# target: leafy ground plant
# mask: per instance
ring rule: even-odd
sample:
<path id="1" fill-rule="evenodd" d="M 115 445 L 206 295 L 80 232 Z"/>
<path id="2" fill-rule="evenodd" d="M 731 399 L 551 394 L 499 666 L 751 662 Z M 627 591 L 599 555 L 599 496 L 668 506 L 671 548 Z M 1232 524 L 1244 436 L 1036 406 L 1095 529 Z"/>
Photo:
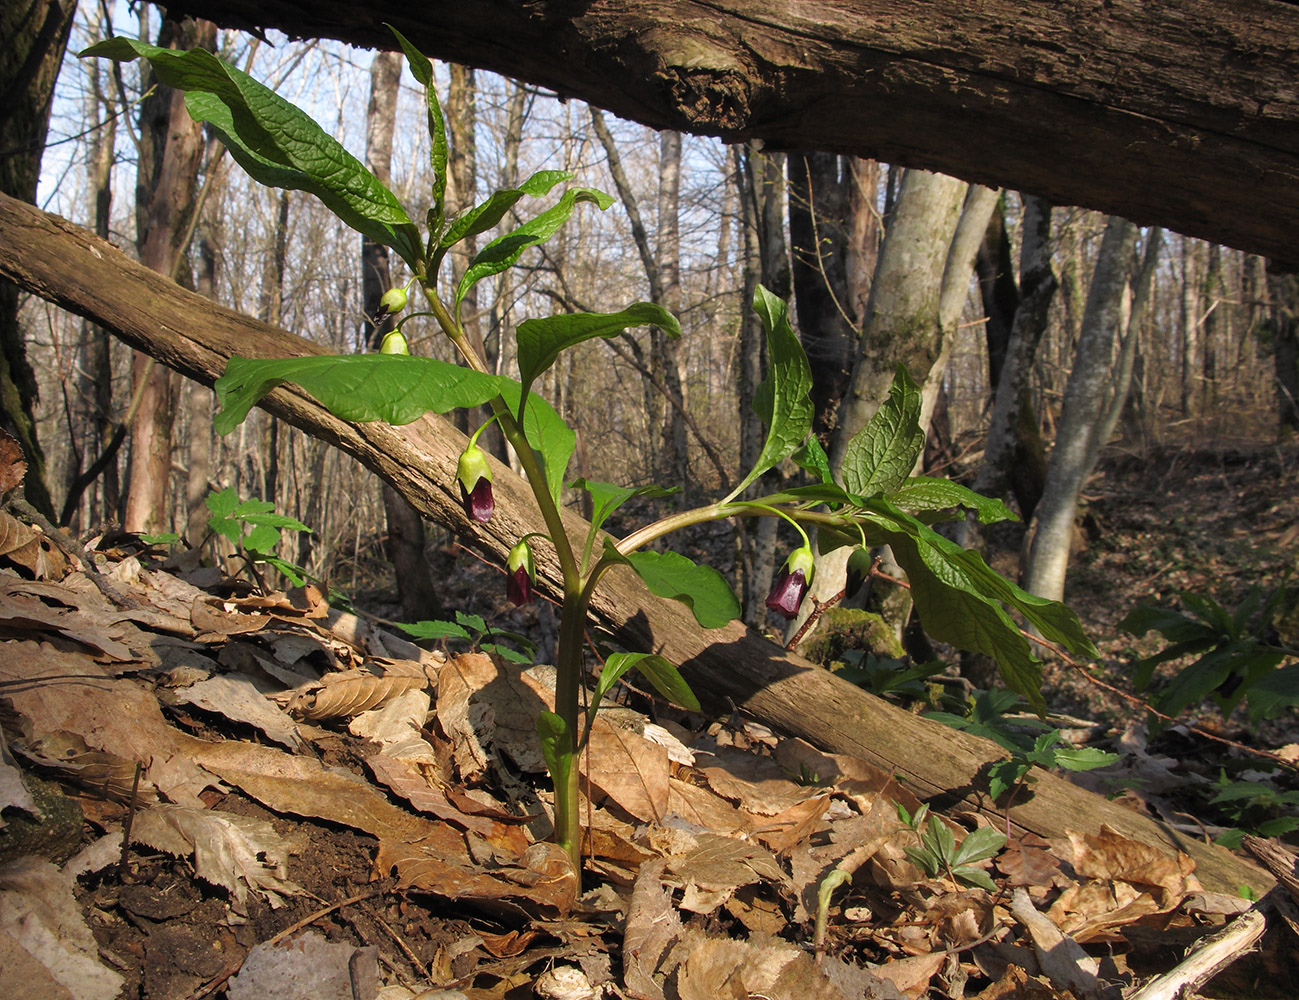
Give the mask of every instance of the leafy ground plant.
<path id="1" fill-rule="evenodd" d="M 270 566 L 282 573 L 294 586 L 303 586 L 308 575 L 305 569 L 274 554 L 284 529 L 310 532 L 310 528 L 292 517 L 274 512 L 274 503 L 256 498 L 241 499 L 232 487 L 219 491 L 213 491 L 204 499 L 210 513 L 208 525 L 211 530 L 231 542 L 260 586 L 266 587 L 256 567 L 260 563 Z"/>
<path id="2" fill-rule="evenodd" d="M 900 821 L 916 834 L 920 845 L 904 849 L 907 857 L 930 878 L 946 876 L 955 885 L 975 886 L 996 893 L 996 886 L 986 872 L 975 865 L 996 855 L 1006 843 L 1006 835 L 990 827 L 980 827 L 967 834 L 958 847 L 951 829 L 943 819 L 930 813 L 927 805 L 920 806 L 912 816 L 900 802 L 895 804 Z"/>
<path id="3" fill-rule="evenodd" d="M 1137 662 L 1135 685 L 1140 690 L 1151 685 L 1158 665 L 1185 657 L 1194 657 L 1158 688 L 1150 704 L 1166 716 L 1175 716 L 1207 699 L 1213 701 L 1226 718 L 1245 700 L 1251 724 L 1276 716 L 1299 703 L 1299 663 L 1280 665 L 1299 654 L 1282 642 L 1274 624 L 1292 599 L 1285 585 L 1268 592 L 1255 585 L 1233 611 L 1207 596 L 1185 592 L 1180 597 L 1186 613 L 1145 605 L 1137 607 L 1120 624 L 1120 628 L 1139 637 L 1156 630 L 1169 644 L 1162 650 Z"/>
<path id="4" fill-rule="evenodd" d="M 161 83 L 185 92 L 190 116 L 208 123 L 253 178 L 267 185 L 311 191 L 352 228 L 393 249 L 411 270 L 410 282 L 386 293 L 385 309 L 405 313 L 412 288 L 422 299 L 373 355 L 262 360 L 233 357 L 215 387 L 222 409 L 214 424 L 229 433 L 267 392 L 292 381 L 342 419 L 406 424 L 424 414 L 487 405 L 522 467 L 546 530 L 520 538 L 507 559 L 507 595 L 515 603 L 529 600 L 537 583 L 533 546 L 549 545 L 558 564 L 562 611 L 557 649 L 555 710 L 542 712 L 536 724 L 555 789 L 555 838 L 580 868 L 577 753 L 589 734 L 595 710 L 579 710 L 584 635 L 591 599 L 605 574 L 617 566 L 630 566 L 655 595 L 685 602 L 702 628 L 719 628 L 739 616 L 740 605 L 722 574 L 670 550 L 656 551 L 648 546 L 679 528 L 734 517 L 778 517 L 791 524 L 803 541 L 786 559 L 767 604 L 788 619 L 796 614 L 815 573 L 816 557 L 806 529 L 815 526 L 820 548 L 890 546 L 909 579 L 916 610 L 932 638 L 995 658 L 1007 683 L 1041 710 L 1040 667 L 1012 614 L 1046 639 L 1080 654 L 1095 653 L 1074 615 L 1061 604 L 1030 596 L 989 569 L 980 557 L 939 536 L 929 525 L 965 507 L 986 523 L 1013 516 L 1004 505 L 946 481 L 910 475 L 923 446 L 918 388 L 901 368 L 876 417 L 849 443 L 841 469 L 834 471 L 812 433 L 811 370 L 782 300 L 759 286 L 752 303 L 766 331 L 770 371 L 751 402 L 768 429 L 758 461 L 729 494 L 716 502 L 663 517 L 615 541 L 599 531 L 610 515 L 631 497 L 664 495 L 660 487 L 631 488 L 583 479 L 570 485 L 590 493 L 594 515 L 581 537 L 569 537 L 559 513 L 575 434 L 532 386 L 565 349 L 648 324 L 679 337 L 677 319 L 655 303 L 637 302 L 616 311 L 529 318 L 516 327 L 518 378 L 497 375 L 474 349 L 459 319 L 462 302 L 476 283 L 514 265 L 526 250 L 548 240 L 581 204 L 607 209 L 614 199 L 592 188 L 568 186 L 571 174 L 544 170 L 450 219 L 446 214 L 447 140 L 430 61 L 394 32 L 425 95 L 433 181 L 423 232 L 395 195 L 304 113 L 237 69 L 202 50 L 171 51 L 126 38 L 108 39 L 82 54 L 123 60 L 148 59 Z M 692 708 L 698 704 L 674 664 L 649 652 L 629 651 L 607 656 L 591 704 L 626 670 L 636 669 L 665 697 Z M 470 521 L 493 518 L 492 467 L 475 443 L 481 427 L 467 444 L 456 474 Z M 430 320 L 459 352 L 463 365 L 409 355 L 402 326 L 416 318 Z M 809 472 L 812 484 L 754 498 L 745 494 L 764 472 L 791 458 Z M 449 250 L 464 239 L 507 228 L 478 251 L 454 286 L 439 285 L 439 270 Z M 526 204 L 547 197 L 549 206 L 528 217 Z M 510 229 L 506 221 L 511 210 L 527 220 Z"/>

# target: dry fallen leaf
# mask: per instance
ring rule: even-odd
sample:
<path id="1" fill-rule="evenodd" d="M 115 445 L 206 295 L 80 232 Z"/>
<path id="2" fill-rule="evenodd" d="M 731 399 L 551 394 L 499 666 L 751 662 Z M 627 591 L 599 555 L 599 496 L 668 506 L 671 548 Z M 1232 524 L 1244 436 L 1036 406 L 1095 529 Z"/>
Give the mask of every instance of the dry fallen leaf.
<path id="1" fill-rule="evenodd" d="M 634 730 L 613 725 L 597 715 L 588 745 L 589 755 L 584 753 L 580 759 L 581 773 L 597 789 L 604 793 L 628 814 L 638 820 L 662 823 L 669 805 L 669 765 L 667 749 L 660 744 L 650 742 Z"/>
<path id="2" fill-rule="evenodd" d="M 136 813 L 131 828 L 131 839 L 180 857 L 193 856 L 196 876 L 210 883 L 223 887 L 230 893 L 237 912 L 246 912 L 248 888 L 255 890 L 275 909 L 283 904 L 285 896 L 300 894 L 301 888 L 286 878 L 288 854 L 305 850 L 305 843 L 292 845 L 277 834 L 270 822 L 246 816 L 160 804 Z"/>
<path id="3" fill-rule="evenodd" d="M 98 945 L 73 894 L 73 881 L 48 862 L 27 856 L 0 866 L 0 963 L 9 999 L 53 1000 L 63 996 L 84 1000 L 113 1000 L 122 988 L 124 977 L 100 964 Z"/>
<path id="4" fill-rule="evenodd" d="M 0 427 L 0 497 L 17 487 L 25 477 L 27 465 L 19 442 L 6 430 Z"/>
<path id="5" fill-rule="evenodd" d="M 256 679 L 246 674 L 234 673 L 204 679 L 177 692 L 176 700 L 257 728 L 273 741 L 294 750 L 302 749 L 303 743 L 292 720 L 268 701 Z"/>
<path id="6" fill-rule="evenodd" d="M 261 1000 L 272 997 L 276 1000 L 372 1000 L 378 995 L 379 985 L 378 949 L 373 946 L 362 948 L 343 942 L 330 942 L 313 930 L 273 945 L 267 941 L 257 945 L 248 953 L 238 973 L 229 980 L 228 991 L 229 1000 Z"/>

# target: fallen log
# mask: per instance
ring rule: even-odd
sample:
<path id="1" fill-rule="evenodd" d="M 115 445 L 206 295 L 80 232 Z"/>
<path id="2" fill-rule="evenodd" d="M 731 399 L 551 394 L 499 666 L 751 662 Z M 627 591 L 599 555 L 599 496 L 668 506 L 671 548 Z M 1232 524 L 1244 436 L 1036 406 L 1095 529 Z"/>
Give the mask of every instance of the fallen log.
<path id="1" fill-rule="evenodd" d="M 915 716 L 784 650 L 737 622 L 716 630 L 702 630 L 682 604 L 652 596 L 631 571 L 616 571 L 607 577 L 593 603 L 594 613 L 630 648 L 653 650 L 678 663 L 707 708 L 723 713 L 731 704 L 780 731 L 803 738 L 826 751 L 857 756 L 894 775 L 938 811 L 965 805 L 999 817 L 986 796 L 986 768 L 1005 754 L 995 744 Z M 211 302 L 154 273 L 88 231 L 33 206 L 0 195 L 0 274 L 27 291 L 111 330 L 120 339 L 195 381 L 211 386 L 231 356 L 282 357 L 326 353 L 315 343 Z M 389 483 L 427 517 L 448 527 L 465 543 L 502 563 L 509 548 L 524 533 L 545 530 L 526 485 L 504 465 L 493 466 L 496 513 L 488 526 L 468 521 L 454 484 L 456 463 L 467 439 L 447 420 L 430 414 L 405 427 L 341 422 L 299 389 L 287 385 L 270 393 L 262 405 L 283 420 L 348 452 Z M 1096 834 L 1104 824 L 1127 837 L 1184 851 L 1196 860 L 1198 877 L 1208 888 L 1231 892 L 1245 883 L 1261 894 L 1273 885 L 1266 872 L 1214 845 L 1191 840 L 1165 826 L 1062 779 L 1041 772 L 1030 796 L 1014 805 L 1012 827 L 1048 838 L 1069 830 Z M 557 565 L 538 547 L 538 572 L 543 587 L 556 594 Z M 585 521 L 567 511 L 569 531 L 584 531 Z"/>

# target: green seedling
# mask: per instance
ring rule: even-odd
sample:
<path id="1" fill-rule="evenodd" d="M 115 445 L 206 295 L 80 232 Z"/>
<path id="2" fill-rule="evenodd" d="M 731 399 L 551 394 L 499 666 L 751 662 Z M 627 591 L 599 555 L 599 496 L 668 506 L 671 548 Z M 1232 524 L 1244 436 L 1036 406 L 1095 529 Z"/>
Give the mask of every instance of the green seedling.
<path id="1" fill-rule="evenodd" d="M 919 846 L 905 848 L 906 856 L 930 878 L 945 877 L 954 885 L 975 886 L 994 893 L 997 887 L 985 871 L 973 866 L 978 862 L 994 857 L 1005 845 L 1007 838 L 1003 833 L 990 827 L 980 827 L 968 833 L 958 846 L 951 828 L 938 815 L 931 815 L 927 805 L 921 805 L 912 817 L 902 803 L 895 803 L 899 818 L 918 838 Z"/>
<path id="2" fill-rule="evenodd" d="M 946 481 L 910 475 L 923 448 L 920 390 L 901 367 L 877 414 L 850 442 L 836 474 L 812 433 L 811 368 L 782 300 L 758 286 L 752 304 L 765 330 L 769 373 L 750 402 L 768 429 L 757 461 L 728 496 L 662 517 L 615 541 L 599 531 L 611 514 L 631 497 L 665 495 L 660 487 L 631 488 L 583 479 L 569 485 L 592 495 L 593 520 L 571 537 L 559 512 L 576 434 L 532 387 L 565 350 L 647 325 L 680 337 L 677 319 L 656 303 L 639 302 L 609 311 L 527 318 L 516 327 L 517 378 L 498 374 L 475 349 L 460 319 L 461 305 L 474 285 L 515 265 L 526 251 L 550 239 L 579 207 L 605 211 L 614 199 L 596 189 L 569 186 L 570 173 L 545 169 L 450 219 L 446 213 L 447 139 L 430 61 L 394 30 L 425 99 L 433 182 L 427 211 L 413 216 L 390 190 L 307 115 L 238 69 L 199 49 L 179 53 L 121 37 L 98 43 L 82 54 L 127 61 L 145 57 L 161 83 L 184 92 L 190 116 L 209 125 L 244 169 L 261 184 L 309 191 L 357 231 L 395 251 L 412 275 L 384 306 L 395 314 L 420 297 L 419 312 L 406 312 L 385 351 L 344 357 L 232 358 L 215 388 L 221 408 L 213 426 L 228 434 L 271 389 L 290 381 L 342 419 L 406 424 L 424 414 L 487 406 L 522 467 L 544 529 L 518 541 L 509 558 L 510 599 L 527 601 L 542 582 L 563 601 L 556 655 L 555 710 L 540 713 L 536 728 L 555 788 L 555 839 L 579 868 L 580 820 L 576 755 L 589 735 L 599 696 L 582 712 L 583 642 L 592 598 L 607 572 L 629 566 L 655 595 L 685 603 L 703 629 L 721 628 L 740 616 L 740 603 L 719 571 L 654 544 L 681 528 L 732 518 L 778 517 L 794 528 L 801 542 L 787 560 L 767 605 L 786 617 L 798 612 L 820 553 L 845 545 L 866 548 L 888 544 L 908 578 L 919 619 L 933 639 L 994 657 L 1007 684 L 1041 712 L 1041 669 L 1015 619 L 1057 645 L 1086 656 L 1096 651 L 1066 607 L 1028 594 L 990 570 L 981 558 L 932 531 L 931 524 L 968 509 L 984 524 L 1014 516 L 1003 504 Z M 663 695 L 688 707 L 698 704 L 676 666 L 661 656 L 635 650 L 608 656 L 596 687 L 603 693 L 624 671 L 636 669 Z M 467 460 L 458 471 L 469 532 L 492 519 L 496 504 L 471 439 Z M 401 327 L 417 319 L 441 333 L 460 355 L 460 365 L 411 354 Z M 787 459 L 809 471 L 812 484 L 752 498 L 750 487 Z M 438 280 L 447 253 L 464 240 L 495 231 L 451 287 Z M 549 581 L 538 581 L 533 551 L 543 545 L 558 571 Z M 812 547 L 807 527 L 815 527 L 819 552 Z"/>
<path id="3" fill-rule="evenodd" d="M 266 590 L 266 583 L 257 569 L 258 564 L 265 564 L 279 571 L 295 586 L 303 586 L 310 576 L 305 569 L 276 555 L 275 550 L 281 539 L 282 529 L 310 532 L 310 528 L 292 517 L 274 512 L 274 503 L 256 498 L 241 500 L 233 487 L 210 493 L 205 501 L 210 513 L 209 528 L 232 543 L 259 585 Z"/>
<path id="4" fill-rule="evenodd" d="M 510 662 L 531 665 L 536 645 L 526 636 L 492 627 L 480 616 L 457 611 L 454 621 L 432 620 L 404 624 L 399 622 L 399 627 L 413 638 L 428 640 L 463 640 L 472 648 L 495 654 Z M 498 638 L 503 639 L 522 647 L 523 652 L 497 642 Z"/>
<path id="5" fill-rule="evenodd" d="M 1221 810 L 1232 824 L 1232 828 L 1216 837 L 1216 842 L 1232 849 L 1240 848 L 1242 839 L 1247 833 L 1264 838 L 1284 836 L 1299 828 L 1299 791 L 1282 791 L 1270 782 L 1251 780 L 1231 780 L 1224 770 L 1215 784 L 1217 792 L 1210 802 Z"/>

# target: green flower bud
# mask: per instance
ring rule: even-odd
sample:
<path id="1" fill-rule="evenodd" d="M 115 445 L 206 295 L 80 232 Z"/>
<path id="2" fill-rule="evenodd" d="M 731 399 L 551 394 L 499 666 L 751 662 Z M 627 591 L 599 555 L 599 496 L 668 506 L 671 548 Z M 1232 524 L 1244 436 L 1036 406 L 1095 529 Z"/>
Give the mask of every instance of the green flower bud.
<path id="1" fill-rule="evenodd" d="M 380 309 L 390 315 L 400 312 L 406 308 L 408 299 L 405 287 L 394 287 L 386 291 L 380 299 Z"/>
<path id="2" fill-rule="evenodd" d="M 534 558 L 526 539 L 520 541 L 510 550 L 507 561 L 507 581 L 506 585 L 507 599 L 516 606 L 521 606 L 531 601 L 536 580 L 536 570 Z"/>
<path id="3" fill-rule="evenodd" d="M 406 355 L 410 353 L 406 339 L 400 331 L 395 329 L 384 335 L 380 348 L 380 354 Z"/>

